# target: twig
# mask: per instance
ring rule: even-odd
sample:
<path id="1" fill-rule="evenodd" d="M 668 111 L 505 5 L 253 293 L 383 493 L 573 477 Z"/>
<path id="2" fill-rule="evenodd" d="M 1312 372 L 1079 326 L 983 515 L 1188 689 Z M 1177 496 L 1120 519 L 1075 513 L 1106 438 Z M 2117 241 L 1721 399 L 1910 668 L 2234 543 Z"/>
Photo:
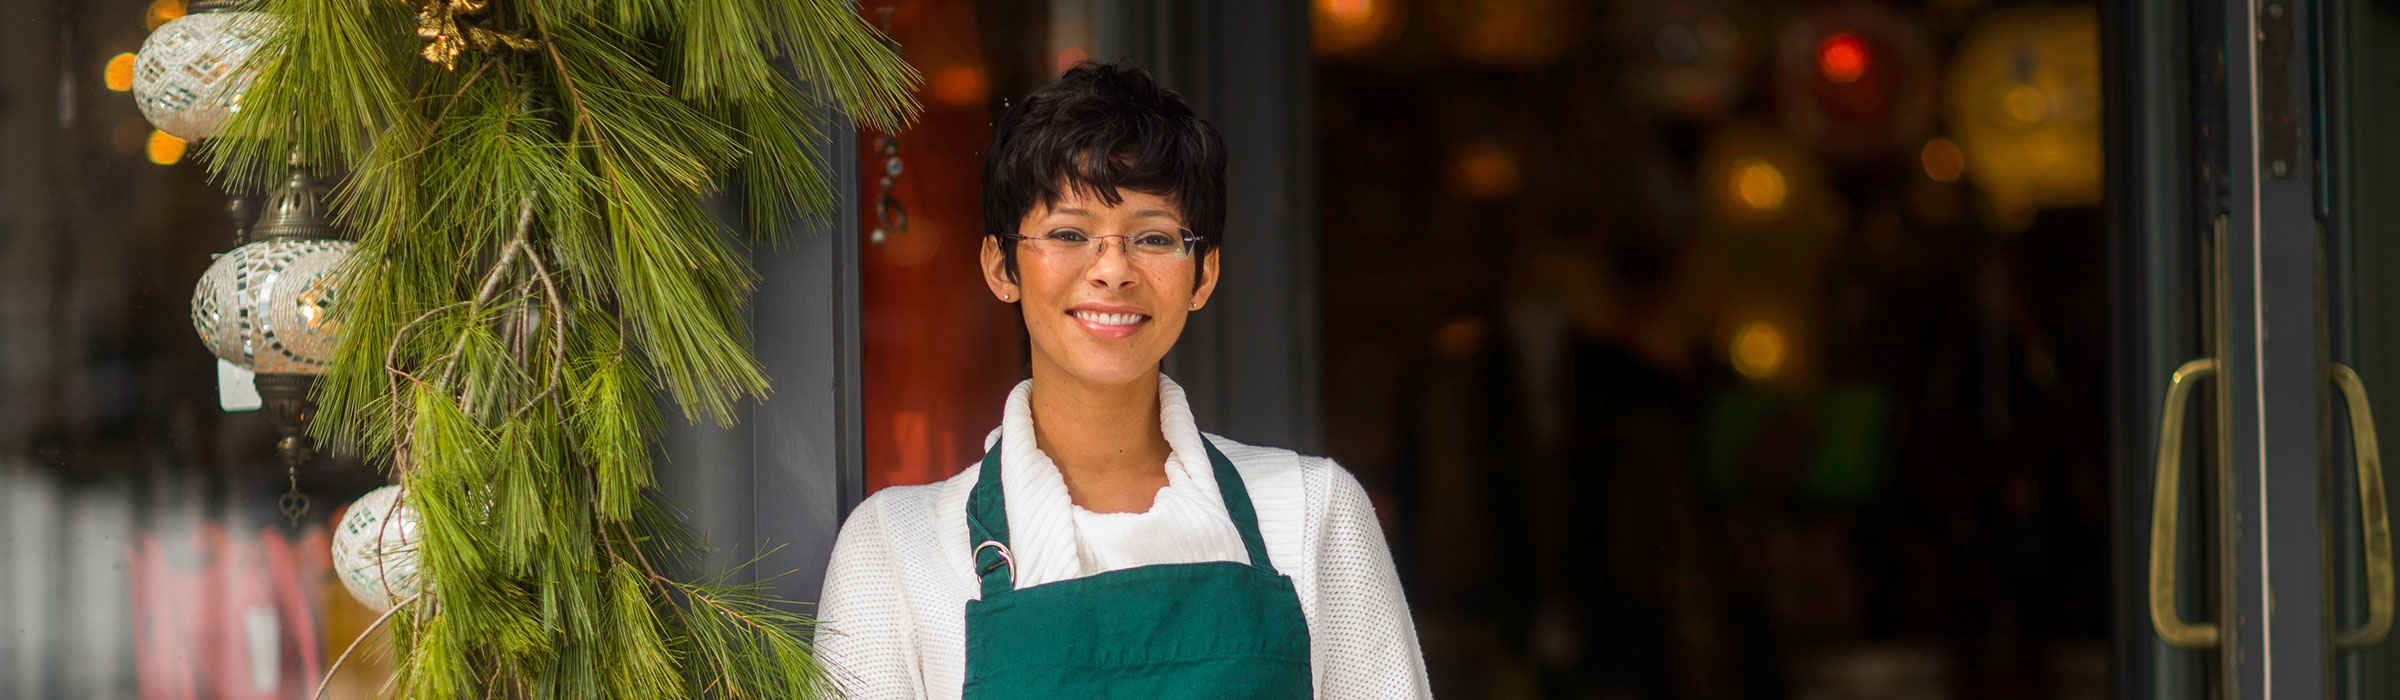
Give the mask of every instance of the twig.
<path id="1" fill-rule="evenodd" d="M 598 148 L 596 159 L 606 172 L 611 187 L 620 202 L 625 201 L 625 194 L 614 164 L 607 158 L 607 140 L 592 120 L 577 85 L 557 48 L 557 43 L 548 31 L 539 14 L 534 14 L 534 20 L 543 44 L 558 70 L 560 78 L 567 90 L 575 112 L 576 125 L 570 129 L 569 142 L 573 141 L 577 131 L 589 132 Z"/>
<path id="2" fill-rule="evenodd" d="M 398 602 L 369 624 L 350 644 L 327 669 L 311 700 L 322 698 L 335 674 L 360 644 L 395 614 L 408 607 L 421 598 L 421 593 Z"/>
<path id="3" fill-rule="evenodd" d="M 390 405 L 393 428 L 394 469 L 404 475 L 409 469 L 405 455 L 408 441 L 413 440 L 413 426 L 404 420 L 400 394 L 400 379 L 404 377 L 415 380 L 413 376 L 397 367 L 398 355 L 407 334 L 413 329 L 436 315 L 460 306 L 467 302 L 456 302 L 431 309 L 396 330 L 391 343 L 387 348 L 385 367 L 388 374 L 388 382 L 391 394 Z"/>
<path id="4" fill-rule="evenodd" d="M 516 259 L 528 246 L 527 242 L 533 213 L 534 197 L 530 194 L 521 196 L 514 236 L 502 248 L 499 257 L 485 277 L 473 302 L 473 307 L 480 311 L 500 289 Z M 462 332 L 450 352 L 443 360 L 449 363 L 444 370 L 443 384 L 448 385 L 457 375 L 458 362 L 471 335 Z M 461 405 L 466 410 L 473 411 L 473 386 L 461 388 Z M 468 383 L 473 383 L 470 375 Z"/>
<path id="5" fill-rule="evenodd" d="M 565 302 L 539 252 L 527 253 L 527 258 L 551 308 L 552 358 L 550 370 L 550 381 L 545 389 L 527 400 L 525 404 L 512 414 L 519 416 L 555 392 L 564 381 L 564 368 L 567 361 L 567 337 L 566 333 L 567 311 Z"/>
<path id="6" fill-rule="evenodd" d="M 432 123 L 436 125 L 445 120 L 452 110 L 466 93 L 468 88 L 473 86 L 482 73 L 497 60 L 487 55 L 485 60 L 479 63 L 474 71 L 470 73 L 466 79 L 461 82 Z"/>

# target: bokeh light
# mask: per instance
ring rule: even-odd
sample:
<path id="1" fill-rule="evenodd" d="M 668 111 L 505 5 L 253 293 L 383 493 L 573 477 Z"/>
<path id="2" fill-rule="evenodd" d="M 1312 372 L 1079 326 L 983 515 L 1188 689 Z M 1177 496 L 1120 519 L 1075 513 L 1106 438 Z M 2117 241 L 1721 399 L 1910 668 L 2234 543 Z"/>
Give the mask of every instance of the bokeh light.
<path id="1" fill-rule="evenodd" d="M 187 149 L 187 141 L 162 131 L 152 130 L 146 148 L 149 161 L 161 165 L 169 165 L 179 162 L 183 157 Z"/>
<path id="2" fill-rule="evenodd" d="M 962 63 L 953 63 L 936 68 L 927 86 L 932 97 L 942 104 L 961 107 L 980 106 L 986 101 L 988 93 L 988 82 L 983 72 L 974 66 Z"/>
<path id="3" fill-rule="evenodd" d="M 2006 90 L 2002 99 L 2002 105 L 2006 115 L 2020 125 L 2029 126 L 2040 124 L 2047 116 L 2049 111 L 2048 100 L 2041 89 L 2028 84 L 2020 84 Z"/>
<path id="4" fill-rule="evenodd" d="M 144 21 L 145 29 L 154 30 L 166 23 L 182 17 L 186 11 L 183 3 L 179 0 L 155 0 L 147 8 Z"/>
<path id="5" fill-rule="evenodd" d="M 1084 48 L 1069 46 L 1058 51 L 1054 57 L 1054 68 L 1056 72 L 1062 73 L 1076 65 L 1089 60 L 1089 54 Z"/>
<path id="6" fill-rule="evenodd" d="M 1373 48 L 1388 39 L 1397 23 L 1397 0 L 1314 0 L 1311 21 L 1313 46 L 1318 53 L 1330 55 L 1353 54 Z"/>
<path id="7" fill-rule="evenodd" d="M 135 64 L 138 57 L 132 53 L 120 53 L 110 58 L 104 68 L 103 75 L 105 85 L 109 90 L 121 92 L 128 91 L 132 88 Z"/>
<path id="8" fill-rule="evenodd" d="M 1937 182 L 1952 182 L 1957 180 L 1963 175 L 1965 168 L 1965 156 L 1956 143 L 1946 138 L 1937 137 L 1928 141 L 1921 150 L 1920 157 L 1921 165 L 1928 177 Z"/>
<path id="9" fill-rule="evenodd" d="M 1762 321 L 1756 321 L 1743 324 L 1737 329 L 1732 340 L 1729 355 L 1735 369 L 1744 376 L 1760 380 L 1772 378 L 1782 370 L 1789 356 L 1789 342 L 1784 331 L 1774 324 Z"/>
<path id="10" fill-rule="evenodd" d="M 1827 37 L 1820 42 L 1817 51 L 1817 60 L 1821 74 L 1829 81 L 1837 83 L 1852 83 L 1860 79 L 1868 70 L 1870 55 L 1864 40 L 1856 32 L 1839 32 Z"/>
<path id="11" fill-rule="evenodd" d="M 1441 356 L 1454 360 L 1464 360 L 1472 357 L 1483 348 L 1487 334 L 1487 328 L 1482 321 L 1474 317 L 1461 317 L 1445 323 L 1437 329 L 1434 338 L 1434 348 Z"/>
<path id="12" fill-rule="evenodd" d="M 1729 186 L 1735 201 L 1750 209 L 1763 212 L 1779 211 L 1786 203 L 1789 193 L 1788 183 L 1782 171 L 1773 164 L 1758 158 L 1744 158 L 1735 162 L 1729 172 Z"/>
<path id="13" fill-rule="evenodd" d="M 1521 176 L 1517 159 L 1509 150 L 1492 141 L 1475 141 L 1460 147 L 1453 156 L 1449 171 L 1451 188 L 1460 195 L 1477 199 L 1494 199 L 1512 194 L 1518 188 Z"/>

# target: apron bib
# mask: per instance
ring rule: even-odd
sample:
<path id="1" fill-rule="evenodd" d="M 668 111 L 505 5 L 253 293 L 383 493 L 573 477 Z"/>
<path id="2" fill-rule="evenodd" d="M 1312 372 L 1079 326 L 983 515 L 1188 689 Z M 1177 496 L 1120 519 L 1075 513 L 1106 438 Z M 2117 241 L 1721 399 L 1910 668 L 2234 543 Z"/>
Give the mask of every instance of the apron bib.
<path id="1" fill-rule="evenodd" d="M 1225 505 L 1246 547 L 1250 563 L 1216 562 L 1144 566 L 1018 589 L 1014 586 L 998 444 L 986 454 L 970 498 L 968 518 L 982 597 L 965 604 L 966 654 L 965 700 L 999 700 L 1079 698 L 1188 700 L 1304 700 L 1312 697 L 1308 632 L 1292 580 L 1278 573 L 1269 561 L 1245 485 L 1229 460 L 1203 438 Z"/>

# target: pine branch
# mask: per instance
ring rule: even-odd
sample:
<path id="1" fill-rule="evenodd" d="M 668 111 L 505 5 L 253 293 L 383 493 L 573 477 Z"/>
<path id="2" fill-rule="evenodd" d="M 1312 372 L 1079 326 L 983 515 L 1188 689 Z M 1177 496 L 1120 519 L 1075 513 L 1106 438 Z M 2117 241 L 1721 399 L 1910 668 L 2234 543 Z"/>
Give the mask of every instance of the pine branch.
<path id="1" fill-rule="evenodd" d="M 529 36 L 538 46 L 496 40 L 458 44 L 460 71 L 422 62 L 409 4 L 378 0 L 260 0 L 280 21 L 261 48 L 244 107 L 202 151 L 214 175 L 238 189 L 272 175 L 294 148 L 323 169 L 347 171 L 334 195 L 334 216 L 357 240 L 334 315 L 344 335 L 319 394 L 318 435 L 334 449 L 386 460 L 418 519 L 421 593 L 403 606 L 411 624 L 389 626 L 397 661 L 391 693 L 414 700 L 472 697 L 822 697 L 828 689 L 803 637 L 810 622 L 754 586 L 675 581 L 652 564 L 686 533 L 658 513 L 651 451 L 662 419 L 655 394 L 671 396 L 687 420 L 732 421 L 737 402 L 765 396 L 770 384 L 750 351 L 743 311 L 756 281 L 742 239 L 704 201 L 739 186 L 751 236 L 770 241 L 794 221 L 823 221 L 835 204 L 826 134 L 842 118 L 892 130 L 914 117 L 916 76 L 845 3 L 832 0 L 499 0 L 461 26 L 476 36 Z"/>

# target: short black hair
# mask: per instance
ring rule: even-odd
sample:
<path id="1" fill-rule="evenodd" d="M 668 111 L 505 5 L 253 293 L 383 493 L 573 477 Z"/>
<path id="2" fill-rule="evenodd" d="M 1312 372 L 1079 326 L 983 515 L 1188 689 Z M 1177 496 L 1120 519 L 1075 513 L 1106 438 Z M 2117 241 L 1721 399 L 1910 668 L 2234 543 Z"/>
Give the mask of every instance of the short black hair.
<path id="1" fill-rule="evenodd" d="M 1070 190 L 1115 206 L 1122 202 L 1121 188 L 1164 197 L 1181 210 L 1185 225 L 1199 238 L 1192 253 L 1196 262 L 1221 243 L 1224 225 L 1226 149 L 1221 135 L 1174 92 L 1160 87 L 1146 69 L 1083 61 L 1006 110 L 996 125 L 986 156 L 983 179 L 983 209 L 988 235 L 997 236 L 1008 277 L 1015 279 L 1018 273 L 1014 235 L 1027 213 L 1039 206 L 1053 206 Z"/>

